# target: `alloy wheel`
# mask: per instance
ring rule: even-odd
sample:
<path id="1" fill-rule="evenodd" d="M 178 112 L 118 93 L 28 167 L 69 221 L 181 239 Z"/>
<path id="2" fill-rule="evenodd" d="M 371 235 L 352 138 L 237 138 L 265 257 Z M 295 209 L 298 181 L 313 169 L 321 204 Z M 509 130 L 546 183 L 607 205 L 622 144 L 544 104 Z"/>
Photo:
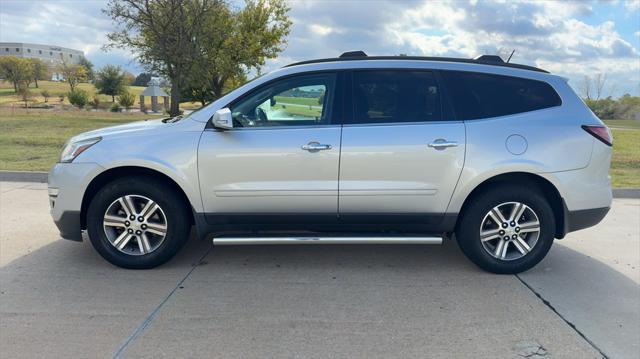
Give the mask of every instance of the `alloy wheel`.
<path id="1" fill-rule="evenodd" d="M 111 203 L 104 214 L 103 222 L 104 232 L 111 245 L 123 253 L 130 255 L 146 255 L 158 249 L 165 239 L 167 232 L 167 218 L 163 210 L 155 201 L 143 196 L 130 194 L 120 197 Z"/>
<path id="2" fill-rule="evenodd" d="M 516 260 L 524 257 L 533 249 L 537 242 L 540 235 L 540 222 L 538 216 L 531 208 L 524 204 L 519 202 L 506 202 L 493 207 L 484 217 L 481 223 L 480 230 L 480 240 L 484 249 L 493 257 L 502 260 Z"/>

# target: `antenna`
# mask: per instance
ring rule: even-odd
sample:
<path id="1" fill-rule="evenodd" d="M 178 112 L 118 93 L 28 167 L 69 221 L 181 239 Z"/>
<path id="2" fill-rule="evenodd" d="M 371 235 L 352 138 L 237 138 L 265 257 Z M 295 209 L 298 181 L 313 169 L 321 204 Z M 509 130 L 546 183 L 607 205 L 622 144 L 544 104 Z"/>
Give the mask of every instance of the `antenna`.
<path id="1" fill-rule="evenodd" d="M 509 63 L 510 61 L 510 60 L 515 52 L 515 49 L 514 49 L 508 58 L 506 62 Z"/>

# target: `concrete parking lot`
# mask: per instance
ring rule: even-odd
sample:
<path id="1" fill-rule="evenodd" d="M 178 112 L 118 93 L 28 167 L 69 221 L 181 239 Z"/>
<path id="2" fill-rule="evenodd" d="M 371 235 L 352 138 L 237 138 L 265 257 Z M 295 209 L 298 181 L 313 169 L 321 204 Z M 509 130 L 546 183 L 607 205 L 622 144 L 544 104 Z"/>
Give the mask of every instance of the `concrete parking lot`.
<path id="1" fill-rule="evenodd" d="M 214 247 L 208 242 L 193 241 L 171 262 L 155 270 L 134 271 L 117 268 L 99 258 L 88 242 L 78 243 L 61 240 L 49 216 L 46 184 L 0 182 L 0 351 L 2 357 L 156 357 L 279 358 L 283 357 L 320 358 L 426 357 L 433 358 L 601 358 L 640 358 L 640 199 L 616 199 L 609 215 L 599 226 L 572 234 L 555 244 L 547 258 L 533 270 L 517 276 L 492 275 L 479 270 L 464 257 L 453 241 L 440 246 L 376 245 L 344 246 L 254 246 Z"/>

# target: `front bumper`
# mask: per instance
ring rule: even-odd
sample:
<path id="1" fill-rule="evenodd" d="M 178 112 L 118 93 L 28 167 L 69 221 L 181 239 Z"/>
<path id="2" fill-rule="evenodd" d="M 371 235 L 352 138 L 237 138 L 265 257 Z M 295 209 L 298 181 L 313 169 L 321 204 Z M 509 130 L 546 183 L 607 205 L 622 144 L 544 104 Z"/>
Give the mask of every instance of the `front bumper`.
<path id="1" fill-rule="evenodd" d="M 51 215 L 55 224 L 59 228 L 61 238 L 77 241 L 82 241 L 82 234 L 81 213 L 83 196 L 89 184 L 93 178 L 103 171 L 103 168 L 94 163 L 57 163 L 49 172 L 48 179 L 50 210 Z"/>

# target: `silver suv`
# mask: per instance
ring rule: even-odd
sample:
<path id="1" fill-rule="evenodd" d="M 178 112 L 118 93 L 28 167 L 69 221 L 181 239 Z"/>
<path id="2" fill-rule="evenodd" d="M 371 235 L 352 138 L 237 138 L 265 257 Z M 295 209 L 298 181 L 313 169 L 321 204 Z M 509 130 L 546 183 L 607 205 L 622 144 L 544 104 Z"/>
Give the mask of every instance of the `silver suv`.
<path id="1" fill-rule="evenodd" d="M 612 142 L 610 131 L 585 105 L 563 78 L 534 67 L 507 63 L 492 55 L 471 59 L 408 57 L 369 57 L 362 52 L 351 52 L 336 58 L 295 63 L 258 78 L 188 116 L 138 122 L 85 133 L 70 139 L 49 175 L 50 212 L 64 239 L 81 240 L 84 229 L 96 250 L 109 262 L 125 268 L 150 268 L 168 261 L 186 241 L 193 226 L 198 238 L 213 238 L 214 244 L 347 243 L 438 243 L 454 237 L 465 255 L 483 269 L 497 273 L 517 273 L 533 267 L 548 253 L 554 239 L 598 223 L 606 215 L 612 200 L 609 171 Z"/>

